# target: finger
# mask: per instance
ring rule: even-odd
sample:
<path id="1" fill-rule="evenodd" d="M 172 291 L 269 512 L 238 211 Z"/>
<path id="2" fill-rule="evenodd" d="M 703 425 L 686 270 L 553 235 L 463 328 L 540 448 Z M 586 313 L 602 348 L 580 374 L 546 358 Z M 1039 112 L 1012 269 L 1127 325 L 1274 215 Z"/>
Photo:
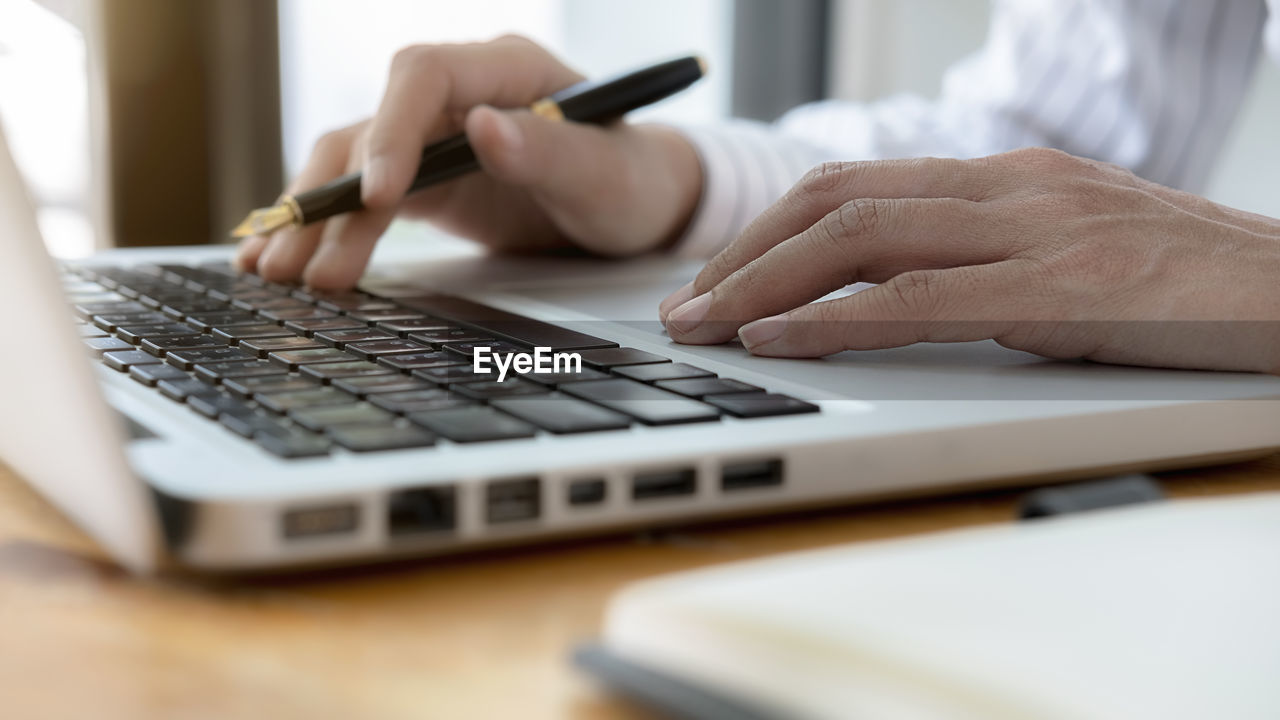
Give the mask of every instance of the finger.
<path id="1" fill-rule="evenodd" d="M 256 235 L 245 239 L 239 243 L 233 263 L 238 272 L 255 272 L 258 261 L 269 240 L 268 236 Z"/>
<path id="2" fill-rule="evenodd" d="M 320 290 L 346 290 L 355 286 L 363 274 L 377 243 L 395 216 L 395 208 L 384 210 L 355 212 L 330 220 L 323 230 L 318 248 L 306 267 L 303 278 L 307 286 Z"/>
<path id="3" fill-rule="evenodd" d="M 902 160 L 824 164 L 812 171 L 778 202 L 764 212 L 727 248 L 710 261 L 687 291 L 696 296 L 706 292 L 777 244 L 797 235 L 847 202 L 858 199 L 927 198 L 955 198 L 979 201 L 986 199 L 996 190 L 1000 175 L 985 162 L 943 159 Z M 679 293 L 660 304 L 660 315 L 668 314 L 686 298 Z"/>
<path id="4" fill-rule="evenodd" d="M 454 113 L 466 112 L 476 105 L 487 103 L 502 107 L 524 106 L 582 80 L 582 76 L 569 69 L 537 45 L 523 38 L 505 37 L 483 45 L 417 46 L 399 52 L 393 62 L 385 95 L 371 127 L 364 165 L 363 200 L 368 208 L 381 209 L 396 205 L 411 185 L 423 147 L 440 135 Z"/>
<path id="5" fill-rule="evenodd" d="M 786 313 L 755 322 L 742 328 L 739 335 L 750 353 L 767 357 L 816 358 L 848 350 L 873 350 L 901 347 L 921 342 L 942 343 L 965 342 L 1004 338 L 1029 320 L 1018 315 L 1016 296 L 1024 295 L 1032 281 L 1019 260 L 984 265 L 905 273 L 886 283 L 845 298 L 803 306 Z"/>
<path id="6" fill-rule="evenodd" d="M 317 223 L 300 228 L 286 228 L 274 234 L 260 255 L 257 266 L 259 274 L 267 280 L 285 283 L 297 280 L 318 246 L 324 224 Z M 365 122 L 326 135 L 317 142 L 307 165 L 284 192 L 287 196 L 320 186 L 344 173 L 352 157 L 351 148 L 365 127 Z"/>
<path id="7" fill-rule="evenodd" d="M 671 312 L 667 320 L 667 330 L 675 341 L 692 344 L 716 344 L 730 340 L 744 324 L 795 308 L 857 282 L 882 282 L 907 271 L 992 263 L 1006 258 L 1006 252 L 990 232 L 991 210 L 977 202 L 949 199 L 861 200 L 847 203 L 792 239 L 779 244 L 705 293 Z"/>

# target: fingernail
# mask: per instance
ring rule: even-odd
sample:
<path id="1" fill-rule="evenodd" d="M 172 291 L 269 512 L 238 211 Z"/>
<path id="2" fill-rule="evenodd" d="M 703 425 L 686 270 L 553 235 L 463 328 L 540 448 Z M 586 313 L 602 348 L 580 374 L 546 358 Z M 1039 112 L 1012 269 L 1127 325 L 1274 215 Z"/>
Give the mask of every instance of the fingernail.
<path id="1" fill-rule="evenodd" d="M 683 334 L 693 332 L 706 319 L 712 303 L 711 293 L 707 293 L 680 306 L 669 315 L 667 321 L 668 328 Z"/>
<path id="2" fill-rule="evenodd" d="M 660 318 L 664 323 L 673 310 L 693 299 L 694 295 L 694 283 L 692 281 L 670 295 L 660 303 L 659 310 Z"/>
<path id="3" fill-rule="evenodd" d="M 780 315 L 759 320 L 742 327 L 739 332 L 739 337 L 748 350 L 772 343 L 782 336 L 788 323 L 787 315 Z"/>
<path id="4" fill-rule="evenodd" d="M 366 202 L 383 194 L 388 184 L 388 170 L 386 161 L 378 156 L 370 159 L 362 171 L 361 184 L 362 199 Z"/>

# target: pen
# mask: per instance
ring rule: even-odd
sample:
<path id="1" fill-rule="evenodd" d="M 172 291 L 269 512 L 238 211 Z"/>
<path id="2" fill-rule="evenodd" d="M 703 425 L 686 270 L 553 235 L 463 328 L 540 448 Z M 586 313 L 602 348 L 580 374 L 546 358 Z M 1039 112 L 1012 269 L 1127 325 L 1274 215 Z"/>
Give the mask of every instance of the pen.
<path id="1" fill-rule="evenodd" d="M 610 123 L 637 109 L 658 102 L 687 88 L 703 77 L 707 66 L 701 58 L 691 56 L 659 64 L 603 82 L 586 81 L 533 103 L 529 110 L 549 120 L 596 124 Z M 270 233 L 288 226 L 299 227 L 363 208 L 361 200 L 361 173 L 351 173 L 317 188 L 291 196 L 284 196 L 272 207 L 254 210 L 231 234 L 238 238 Z M 410 193 L 450 180 L 479 169 L 477 158 L 465 135 L 459 135 L 430 145 L 424 150 L 418 171 L 409 189 Z"/>

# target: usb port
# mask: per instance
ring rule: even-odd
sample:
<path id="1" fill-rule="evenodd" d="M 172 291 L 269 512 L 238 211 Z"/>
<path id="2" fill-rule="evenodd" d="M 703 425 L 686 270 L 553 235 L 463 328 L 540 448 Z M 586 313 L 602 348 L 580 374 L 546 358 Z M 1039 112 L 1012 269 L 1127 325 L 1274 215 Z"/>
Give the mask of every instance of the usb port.
<path id="1" fill-rule="evenodd" d="M 579 507 L 602 504 L 606 500 L 607 494 L 607 484 L 604 479 L 594 478 L 593 479 L 577 480 L 568 485 L 568 504 L 573 507 Z"/>
<path id="2" fill-rule="evenodd" d="M 450 531 L 456 528 L 456 495 L 454 487 L 434 487 L 399 491 L 391 493 L 388 499 L 388 528 L 390 535 L 394 537 Z"/>
<path id="3" fill-rule="evenodd" d="M 632 497 L 636 500 L 645 500 L 679 496 L 692 495 L 696 493 L 696 470 L 691 469 L 678 470 L 640 474 L 634 476 L 632 484 Z"/>
<path id="4" fill-rule="evenodd" d="M 721 487 L 723 491 L 729 492 L 779 486 L 783 485 L 784 469 L 783 461 L 777 459 L 736 463 L 723 466 L 721 474 Z"/>
<path id="5" fill-rule="evenodd" d="M 493 483 L 487 487 L 487 519 L 490 524 L 500 524 L 532 520 L 539 518 L 541 505 L 541 485 L 537 477 Z"/>
<path id="6" fill-rule="evenodd" d="M 330 536 L 354 532 L 358 525 L 358 508 L 353 504 L 292 509 L 285 512 L 282 518 L 283 536 L 289 540 L 323 536 Z"/>

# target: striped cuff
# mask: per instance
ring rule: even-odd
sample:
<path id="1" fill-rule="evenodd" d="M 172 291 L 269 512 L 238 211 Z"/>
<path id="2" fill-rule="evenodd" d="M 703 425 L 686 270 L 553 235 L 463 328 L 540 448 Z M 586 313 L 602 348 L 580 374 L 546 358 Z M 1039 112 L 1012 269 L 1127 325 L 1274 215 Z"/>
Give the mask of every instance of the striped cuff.
<path id="1" fill-rule="evenodd" d="M 706 259 L 715 255 L 737 237 L 748 224 L 785 194 L 806 172 L 819 162 L 821 153 L 812 147 L 785 137 L 767 125 L 740 121 L 712 128 L 679 128 L 697 151 L 702 164 L 704 181 L 702 198 L 685 236 L 677 243 L 674 252 L 679 258 Z"/>

